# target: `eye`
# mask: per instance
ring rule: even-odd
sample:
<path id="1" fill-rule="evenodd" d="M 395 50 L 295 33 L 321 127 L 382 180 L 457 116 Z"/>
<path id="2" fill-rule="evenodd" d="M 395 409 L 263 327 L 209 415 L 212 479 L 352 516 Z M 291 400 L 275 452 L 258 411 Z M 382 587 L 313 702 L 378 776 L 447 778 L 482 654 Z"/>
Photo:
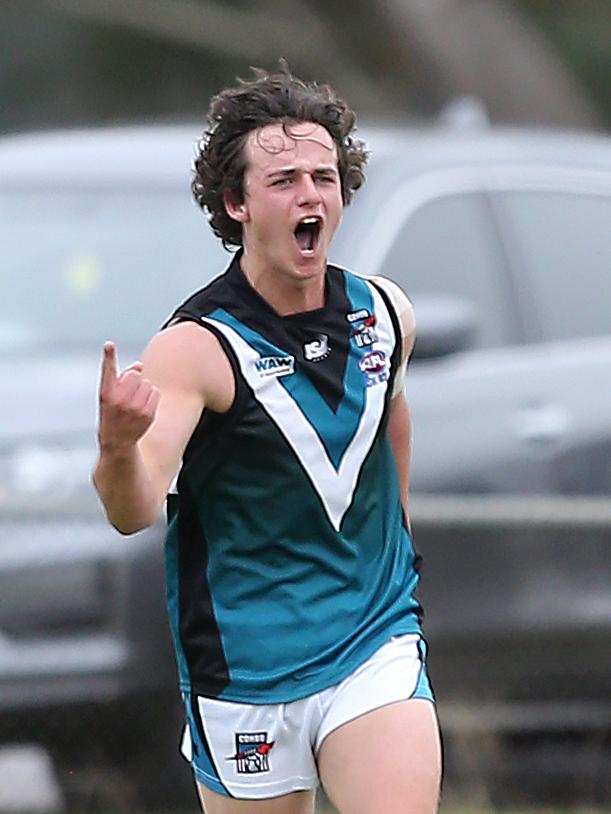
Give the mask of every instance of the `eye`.
<path id="1" fill-rule="evenodd" d="M 292 182 L 292 178 L 288 177 L 283 177 L 274 181 L 272 185 L 280 187 L 285 186 L 291 183 Z"/>

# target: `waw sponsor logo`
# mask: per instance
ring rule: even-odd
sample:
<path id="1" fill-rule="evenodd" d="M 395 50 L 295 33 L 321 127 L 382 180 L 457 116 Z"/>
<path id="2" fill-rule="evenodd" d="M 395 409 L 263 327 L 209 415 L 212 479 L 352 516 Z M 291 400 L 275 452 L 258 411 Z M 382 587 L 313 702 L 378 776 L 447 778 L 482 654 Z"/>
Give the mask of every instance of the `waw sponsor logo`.
<path id="1" fill-rule="evenodd" d="M 254 368 L 261 377 L 280 377 L 294 373 L 294 366 L 295 360 L 293 356 L 265 356 L 254 361 Z"/>

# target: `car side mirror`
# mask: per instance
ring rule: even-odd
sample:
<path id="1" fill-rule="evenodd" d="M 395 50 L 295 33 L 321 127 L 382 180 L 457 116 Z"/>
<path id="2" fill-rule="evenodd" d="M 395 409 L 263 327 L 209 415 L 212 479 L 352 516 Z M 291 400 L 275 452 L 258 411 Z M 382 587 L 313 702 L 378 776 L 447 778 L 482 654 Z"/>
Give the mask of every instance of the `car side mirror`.
<path id="1" fill-rule="evenodd" d="M 473 346 L 477 334 L 478 324 L 476 308 L 470 301 L 454 295 L 424 295 L 414 296 L 413 301 L 416 319 L 416 340 L 412 358 L 422 360 L 442 357 L 465 350 Z"/>

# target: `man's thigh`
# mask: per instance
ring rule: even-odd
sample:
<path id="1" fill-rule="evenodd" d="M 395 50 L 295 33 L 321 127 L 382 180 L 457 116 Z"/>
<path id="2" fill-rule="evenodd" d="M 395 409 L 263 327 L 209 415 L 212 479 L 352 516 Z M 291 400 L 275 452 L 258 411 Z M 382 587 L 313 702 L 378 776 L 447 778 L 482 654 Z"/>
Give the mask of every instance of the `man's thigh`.
<path id="1" fill-rule="evenodd" d="M 441 773 L 441 750 L 438 724 L 433 703 L 423 699 L 410 699 L 381 707 L 365 714 L 335 729 L 323 740 L 318 753 L 318 767 L 320 779 L 328 796 L 341 814 L 403 814 L 408 811 L 412 814 L 433 814 L 437 811 Z"/>
<path id="2" fill-rule="evenodd" d="M 197 787 L 204 814 L 252 814 L 293 814 L 313 814 L 315 803 L 315 791 L 299 791 L 278 797 L 261 800 L 241 800 L 233 799 L 217 793 L 209 789 L 202 784 L 198 782 Z"/>

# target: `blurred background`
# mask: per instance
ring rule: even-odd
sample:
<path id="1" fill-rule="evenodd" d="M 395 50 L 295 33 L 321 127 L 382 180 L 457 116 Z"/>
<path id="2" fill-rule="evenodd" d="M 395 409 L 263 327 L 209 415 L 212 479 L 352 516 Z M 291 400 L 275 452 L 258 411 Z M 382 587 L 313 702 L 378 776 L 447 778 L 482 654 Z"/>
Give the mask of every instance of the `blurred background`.
<path id="1" fill-rule="evenodd" d="M 412 497 L 415 540 L 425 562 L 422 596 L 446 754 L 444 813 L 496 810 L 611 811 L 611 2 L 605 0 L 243 0 L 0 0 L 0 468 L 0 812 L 182 812 L 198 810 L 187 769 L 177 758 L 180 714 L 162 599 L 162 523 L 126 541 L 106 527 L 88 481 L 94 452 L 98 349 L 108 336 L 117 339 L 124 364 L 132 359 L 174 305 L 228 262 L 189 198 L 189 167 L 211 96 L 256 66 L 273 69 L 284 56 L 297 76 L 333 84 L 357 112 L 360 132 L 373 150 L 368 183 L 345 217 L 332 258 L 365 273 L 385 273 L 399 281 L 414 300 L 420 332 L 407 386 L 415 426 Z"/>
<path id="2" fill-rule="evenodd" d="M 348 11 L 340 0 L 267 0 L 263 3 L 192 0 L 3 0 L 0 53 L 2 102 L 0 128 L 5 130 L 204 115 L 210 96 L 239 75 L 247 75 L 249 65 L 274 66 L 279 55 L 287 57 L 297 75 L 334 83 L 362 116 L 434 117 L 446 105 L 465 94 L 479 99 L 494 122 L 605 128 L 611 123 L 611 100 L 609 92 L 611 11 L 607 0 L 508 0 L 424 2 L 413 0 L 353 0 Z"/>

